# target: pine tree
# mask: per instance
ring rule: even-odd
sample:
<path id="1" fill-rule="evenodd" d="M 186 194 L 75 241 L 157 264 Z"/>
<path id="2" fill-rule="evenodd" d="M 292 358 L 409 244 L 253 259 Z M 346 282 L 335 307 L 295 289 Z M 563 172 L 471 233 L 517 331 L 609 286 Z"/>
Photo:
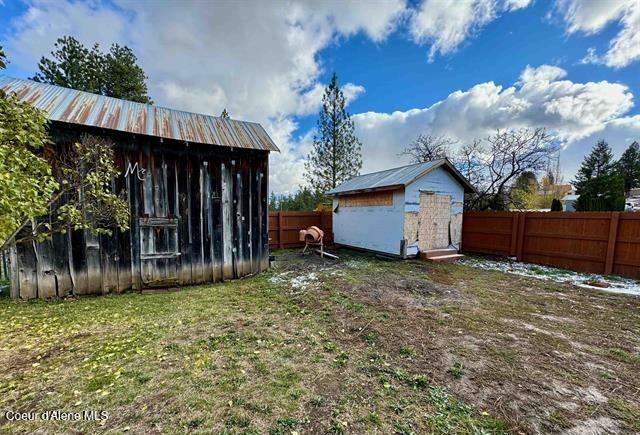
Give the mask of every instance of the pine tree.
<path id="1" fill-rule="evenodd" d="M 147 78 L 143 69 L 137 65 L 137 58 L 133 52 L 129 47 L 113 44 L 110 49 L 109 53 L 103 55 L 103 69 L 101 75 L 103 89 L 102 92 L 105 95 L 148 104 L 154 103 L 147 94 L 148 91 L 146 83 Z"/>
<path id="2" fill-rule="evenodd" d="M 93 93 L 149 104 L 153 103 L 147 94 L 146 76 L 143 69 L 137 65 L 137 58 L 130 48 L 116 44 L 112 45 L 108 53 L 103 53 L 97 43 L 90 50 L 73 37 L 67 36 L 58 39 L 54 46 L 56 50 L 51 52 L 51 58 L 42 57 L 38 65 L 39 70 L 32 79 L 39 82 L 47 83 Z"/>
<path id="3" fill-rule="evenodd" d="M 589 154 L 584 159 L 573 183 L 578 193 L 592 180 L 609 174 L 612 170 L 614 166 L 613 154 L 610 146 L 603 140 L 600 139 Z"/>
<path id="4" fill-rule="evenodd" d="M 624 152 L 617 164 L 618 169 L 624 179 L 624 188 L 625 192 L 629 192 L 630 189 L 640 187 L 640 145 L 635 140 Z"/>
<path id="5" fill-rule="evenodd" d="M 345 109 L 345 98 L 338 85 L 337 75 L 334 73 L 330 84 L 326 87 L 323 98 L 323 107 L 319 114 L 317 126 L 318 133 L 314 138 L 313 148 L 308 157 L 308 161 L 305 165 L 306 171 L 306 178 L 311 186 L 315 191 L 323 193 L 337 186 L 343 182 L 359 174 L 362 164 L 361 144 L 354 132 L 354 123 L 350 116 Z"/>
<path id="6" fill-rule="evenodd" d="M 555 198 L 553 198 L 551 205 L 550 211 L 554 212 L 561 211 L 559 212 L 563 211 L 563 207 L 561 202 L 559 199 Z"/>
<path id="7" fill-rule="evenodd" d="M 616 167 L 611 148 L 604 140 L 600 140 L 594 147 L 590 154 L 586 156 L 579 170 L 573 183 L 579 196 L 575 206 L 577 211 L 615 211 L 624 209 L 624 179 Z"/>

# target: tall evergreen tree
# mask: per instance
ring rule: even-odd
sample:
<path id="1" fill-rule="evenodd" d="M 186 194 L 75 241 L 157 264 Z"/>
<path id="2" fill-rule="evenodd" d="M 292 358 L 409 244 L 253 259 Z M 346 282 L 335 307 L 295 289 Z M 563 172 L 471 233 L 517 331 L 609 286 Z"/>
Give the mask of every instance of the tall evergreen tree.
<path id="1" fill-rule="evenodd" d="M 559 199 L 555 198 L 553 198 L 551 204 L 550 211 L 555 212 L 563 211 L 563 207 L 561 202 Z"/>
<path id="2" fill-rule="evenodd" d="M 576 202 L 576 211 L 612 211 L 624 209 L 624 179 L 616 168 L 611 148 L 604 140 L 600 140 L 594 147 L 590 154 L 586 156 L 573 182 L 577 192 L 580 196 Z"/>
<path id="3" fill-rule="evenodd" d="M 55 50 L 51 52 L 51 58 L 42 57 L 38 65 L 39 70 L 32 79 L 39 82 L 43 82 L 88 92 L 120 98 L 143 103 L 153 103 L 147 94 L 146 76 L 141 67 L 137 65 L 137 58 L 130 48 L 116 44 L 112 45 L 108 53 L 103 53 L 97 43 L 90 49 L 71 36 L 67 36 L 58 39 L 54 45 Z"/>
<path id="4" fill-rule="evenodd" d="M 624 152 L 617 164 L 618 169 L 624 179 L 624 188 L 625 192 L 629 192 L 630 189 L 640 187 L 640 145 L 635 140 Z"/>
<path id="5" fill-rule="evenodd" d="M 113 44 L 108 53 L 103 55 L 103 69 L 101 78 L 103 89 L 102 91 L 105 95 L 143 103 L 152 104 L 153 102 L 147 94 L 146 76 L 144 71 L 137 63 L 137 58 L 133 52 L 129 47 Z"/>
<path id="6" fill-rule="evenodd" d="M 354 132 L 354 123 L 350 116 L 345 109 L 345 98 L 338 85 L 337 76 L 334 72 L 330 84 L 326 87 L 323 98 L 323 106 L 320 112 L 317 127 L 318 132 L 314 139 L 313 148 L 308 157 L 308 161 L 305 165 L 306 171 L 306 178 L 313 189 L 323 193 L 335 187 L 345 181 L 359 174 L 362 164 L 361 144 Z"/>

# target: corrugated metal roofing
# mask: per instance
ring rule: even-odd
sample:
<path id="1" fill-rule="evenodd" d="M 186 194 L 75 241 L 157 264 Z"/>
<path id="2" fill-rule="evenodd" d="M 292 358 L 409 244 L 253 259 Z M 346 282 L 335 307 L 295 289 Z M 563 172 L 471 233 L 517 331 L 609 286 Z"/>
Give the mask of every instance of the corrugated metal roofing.
<path id="1" fill-rule="evenodd" d="M 426 162 L 404 166 L 387 170 L 356 176 L 326 193 L 329 195 L 381 189 L 381 188 L 402 187 L 406 186 L 418 178 L 436 168 L 444 165 L 464 186 L 466 191 L 474 191 L 473 187 L 455 168 L 446 158 Z"/>
<path id="2" fill-rule="evenodd" d="M 261 125 L 257 123 L 227 119 L 206 115 L 187 112 L 114 98 L 32 81 L 7 77 L 0 77 L 0 89 L 16 94 L 20 100 L 25 101 L 46 112 L 49 120 L 96 127 L 120 131 L 205 144 L 272 151 L 280 151 Z"/>

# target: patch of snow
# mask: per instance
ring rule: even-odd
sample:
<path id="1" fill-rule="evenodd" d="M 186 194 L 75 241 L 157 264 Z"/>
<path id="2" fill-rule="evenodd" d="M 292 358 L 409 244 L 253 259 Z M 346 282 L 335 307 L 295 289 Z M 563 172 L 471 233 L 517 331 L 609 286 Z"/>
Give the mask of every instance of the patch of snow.
<path id="1" fill-rule="evenodd" d="M 305 289 L 316 287 L 319 281 L 317 272 L 311 272 L 306 274 L 291 276 L 294 271 L 286 271 L 273 276 L 269 278 L 269 282 L 276 285 L 288 285 L 291 290 L 307 290 Z"/>
<path id="2" fill-rule="evenodd" d="M 606 276 L 595 274 L 583 273 L 535 264 L 509 261 L 507 260 L 496 260 L 481 258 L 467 258 L 459 261 L 463 264 L 485 270 L 493 270 L 528 277 L 562 283 L 569 283 L 578 287 L 610 292 L 627 294 L 640 296 L 640 282 L 635 280 L 616 276 Z M 606 284 L 606 286 L 598 286 L 590 284 L 596 282 Z"/>

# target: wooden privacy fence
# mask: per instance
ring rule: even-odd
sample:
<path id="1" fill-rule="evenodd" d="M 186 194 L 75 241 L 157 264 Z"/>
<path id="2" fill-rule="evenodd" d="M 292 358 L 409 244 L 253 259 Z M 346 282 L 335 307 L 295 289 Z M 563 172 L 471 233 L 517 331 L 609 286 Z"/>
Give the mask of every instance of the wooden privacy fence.
<path id="1" fill-rule="evenodd" d="M 606 274 L 616 274 L 640 279 L 640 213 L 628 212 L 578 212 L 574 213 L 560 212 L 465 212 L 463 220 L 462 247 L 465 252 L 485 253 L 517 257 L 518 261 L 549 265 L 579 271 Z"/>
<path id="2" fill-rule="evenodd" d="M 316 226 L 323 230 L 325 234 L 324 239 L 325 243 L 333 241 L 332 222 L 332 211 L 279 211 L 269 213 L 269 248 L 282 248 L 299 247 L 304 246 L 304 242 L 298 241 L 298 234 L 301 229 L 305 229 L 311 226 Z"/>

